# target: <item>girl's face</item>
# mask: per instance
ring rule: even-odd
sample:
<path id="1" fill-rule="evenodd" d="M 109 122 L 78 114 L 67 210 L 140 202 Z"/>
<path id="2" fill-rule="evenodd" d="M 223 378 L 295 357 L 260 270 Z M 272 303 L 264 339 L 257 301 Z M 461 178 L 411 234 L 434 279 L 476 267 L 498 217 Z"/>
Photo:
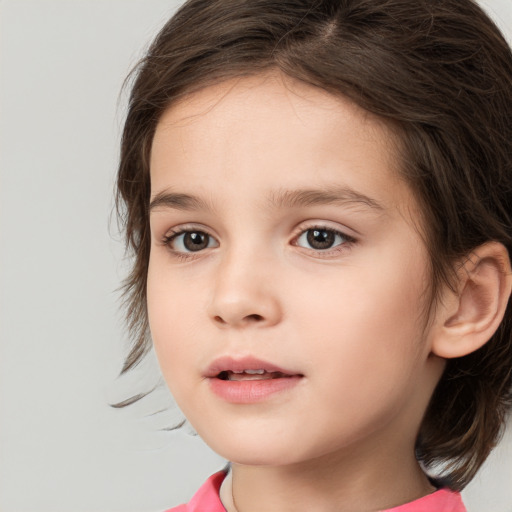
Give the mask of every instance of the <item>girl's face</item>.
<path id="1" fill-rule="evenodd" d="M 355 452 L 373 457 L 381 450 L 412 450 L 420 421 L 443 365 L 429 352 L 433 328 L 425 328 L 424 312 L 428 301 L 428 259 L 419 231 L 419 213 L 411 191 L 398 175 L 393 139 L 384 124 L 346 100 L 274 74 L 229 81 L 194 94 L 171 107 L 158 123 L 151 154 L 151 249 L 147 292 L 150 326 L 161 369 L 175 399 L 195 429 L 214 450 L 230 460 L 244 464 L 281 465 Z"/>

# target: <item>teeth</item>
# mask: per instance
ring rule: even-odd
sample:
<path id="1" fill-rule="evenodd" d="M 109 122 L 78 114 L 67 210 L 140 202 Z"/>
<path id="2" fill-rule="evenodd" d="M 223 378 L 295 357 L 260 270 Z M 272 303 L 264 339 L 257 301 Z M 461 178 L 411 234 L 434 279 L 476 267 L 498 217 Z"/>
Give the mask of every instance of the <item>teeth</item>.
<path id="1" fill-rule="evenodd" d="M 228 370 L 220 372 L 216 377 L 222 380 L 240 381 L 261 380 L 267 380 L 281 378 L 286 378 L 291 376 L 278 372 L 269 372 L 264 369 L 252 369 L 240 371 Z"/>
<path id="2" fill-rule="evenodd" d="M 268 380 L 272 379 L 274 374 L 268 373 L 258 374 L 260 373 L 254 373 L 250 374 L 244 372 L 243 374 L 231 372 L 227 374 L 227 380 L 234 381 L 255 381 Z"/>
<path id="3" fill-rule="evenodd" d="M 245 373 L 251 375 L 261 375 L 265 373 L 265 370 L 263 369 L 248 369 L 246 370 L 230 370 L 232 373 L 237 374 L 241 374 Z"/>

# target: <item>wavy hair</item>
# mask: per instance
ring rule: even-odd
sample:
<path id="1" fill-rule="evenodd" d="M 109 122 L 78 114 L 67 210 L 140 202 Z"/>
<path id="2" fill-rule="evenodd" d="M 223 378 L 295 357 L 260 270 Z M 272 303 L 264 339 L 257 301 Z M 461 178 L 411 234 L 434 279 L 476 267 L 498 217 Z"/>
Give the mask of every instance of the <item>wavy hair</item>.
<path id="1" fill-rule="evenodd" d="M 122 372 L 136 366 L 150 347 L 146 303 L 146 280 L 150 248 L 148 210 L 150 191 L 149 158 L 155 128 L 163 112 L 182 96 L 224 80 L 276 69 L 290 77 L 345 97 L 388 122 L 397 135 L 402 147 L 399 172 L 406 178 L 420 204 L 426 228 L 426 244 L 430 255 L 433 292 L 443 283 L 452 283 L 454 262 L 489 240 L 499 241 L 512 253 L 512 54 L 500 31 L 475 2 L 471 0 L 191 0 L 185 3 L 163 28 L 131 76 L 131 95 L 123 134 L 118 175 L 118 207 L 133 265 L 124 287 L 127 318 L 133 342 Z M 415 451 L 419 460 L 428 468 L 441 467 L 448 486 L 461 490 L 471 479 L 497 442 L 512 401 L 512 313 L 510 305 L 497 332 L 482 349 L 465 357 L 449 360 L 422 422 Z"/>

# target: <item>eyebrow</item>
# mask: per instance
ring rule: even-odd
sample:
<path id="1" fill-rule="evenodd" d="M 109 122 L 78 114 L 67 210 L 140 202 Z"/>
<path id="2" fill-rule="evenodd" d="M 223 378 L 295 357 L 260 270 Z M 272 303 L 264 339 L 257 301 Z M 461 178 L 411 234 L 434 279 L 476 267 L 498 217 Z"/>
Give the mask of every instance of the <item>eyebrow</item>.
<path id="1" fill-rule="evenodd" d="M 209 203 L 196 196 L 182 193 L 164 192 L 159 193 L 150 201 L 149 208 L 149 212 L 162 207 L 185 211 L 200 210 L 205 210 L 209 211 L 214 210 Z"/>
<path id="2" fill-rule="evenodd" d="M 270 194 L 268 200 L 270 206 L 277 209 L 288 209 L 312 206 L 317 205 L 336 205 L 343 206 L 349 204 L 358 204 L 374 210 L 381 211 L 385 209 L 381 204 L 374 199 L 355 190 L 348 187 L 325 187 L 327 188 L 313 189 L 279 190 Z M 168 192 L 164 191 L 156 195 L 151 201 L 149 207 L 149 212 L 161 207 L 186 211 L 200 210 L 213 211 L 213 207 L 210 204 L 199 197 L 183 193 Z"/>
<path id="3" fill-rule="evenodd" d="M 357 204 L 380 211 L 385 210 L 384 206 L 374 199 L 351 188 L 339 186 L 316 189 L 281 190 L 272 194 L 269 198 L 270 203 L 273 207 L 282 208 L 291 208 L 304 207 L 316 205 L 338 205 L 343 206 L 349 204 Z"/>

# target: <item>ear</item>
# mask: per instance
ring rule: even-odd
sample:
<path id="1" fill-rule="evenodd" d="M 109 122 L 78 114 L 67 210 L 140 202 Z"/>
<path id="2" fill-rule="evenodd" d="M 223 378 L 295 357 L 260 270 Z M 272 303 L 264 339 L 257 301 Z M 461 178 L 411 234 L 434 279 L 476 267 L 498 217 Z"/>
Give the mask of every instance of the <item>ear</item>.
<path id="1" fill-rule="evenodd" d="M 446 287 L 442 295 L 442 300 L 435 314 L 434 329 L 432 341 L 432 352 L 440 357 L 447 358 L 462 357 L 479 349 L 492 337 L 503 319 L 512 288 L 511 266 L 507 249 L 499 242 L 490 242 L 480 246 L 474 250 L 462 261 L 457 273 L 458 278 L 456 293 Z"/>

